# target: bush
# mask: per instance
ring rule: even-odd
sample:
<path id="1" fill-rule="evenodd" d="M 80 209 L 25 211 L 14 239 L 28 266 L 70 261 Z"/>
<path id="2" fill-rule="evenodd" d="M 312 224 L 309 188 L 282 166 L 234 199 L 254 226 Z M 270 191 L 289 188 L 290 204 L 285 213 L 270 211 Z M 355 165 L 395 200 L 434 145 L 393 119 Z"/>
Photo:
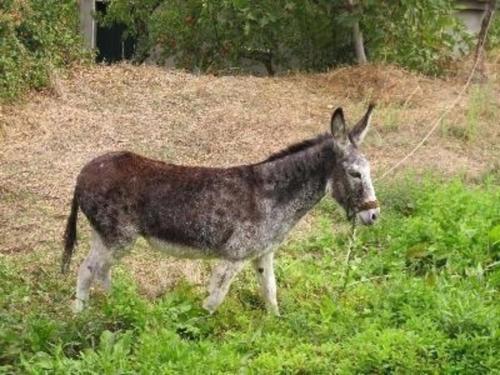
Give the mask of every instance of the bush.
<path id="1" fill-rule="evenodd" d="M 398 3 L 363 0 L 359 9 L 351 11 L 346 8 L 344 0 L 315 1 L 287 0 L 253 2 L 248 0 L 215 0 L 210 2 L 201 0 L 150 0 L 139 3 L 122 0 L 111 0 L 106 16 L 101 16 L 101 23 L 121 22 L 126 25 L 129 33 L 139 37 L 138 61 L 142 60 L 154 50 L 158 62 L 173 56 L 177 65 L 182 68 L 208 70 L 222 70 L 236 67 L 240 68 L 253 61 L 261 62 L 266 66 L 269 73 L 273 72 L 273 64 L 286 68 L 297 68 L 304 70 L 323 71 L 334 65 L 353 61 L 351 30 L 353 22 L 359 18 L 365 35 L 367 51 L 371 60 L 395 63 L 429 74 L 437 74 L 450 59 L 457 42 L 464 39 L 460 24 L 453 15 L 453 0 L 416 0 Z"/>
<path id="2" fill-rule="evenodd" d="M 48 85 L 51 69 L 65 67 L 73 62 L 88 58 L 81 47 L 81 39 L 78 32 L 78 19 L 77 6 L 73 0 L 31 0 L 27 1 L 15 0 L 3 0 L 0 4 L 0 100 L 11 99 L 32 88 L 39 89 Z"/>
<path id="3" fill-rule="evenodd" d="M 292 62 L 307 70 L 319 70 L 324 69 L 332 64 L 349 61 L 350 53 L 347 48 L 349 44 L 349 36 L 335 19 L 332 12 L 341 1 L 325 2 L 283 1 L 285 0 L 256 2 L 245 0 L 228 0 L 208 1 L 192 0 L 186 1 L 174 0 L 170 1 L 152 0 L 136 4 L 123 0 L 112 0 L 105 15 L 101 20 L 104 24 L 119 22 L 126 25 L 129 33 L 139 37 L 138 60 L 142 60 L 153 50 L 159 53 L 156 59 L 160 62 L 174 55 L 178 66 L 191 69 L 216 70 L 244 66 L 246 60 L 262 62 L 271 70 L 270 62 L 287 67 Z M 332 26 L 340 32 L 332 32 Z"/>
<path id="4" fill-rule="evenodd" d="M 486 42 L 486 49 L 496 49 L 500 48 L 500 17 L 497 9 L 497 13 L 492 17 L 494 17 L 490 26 Z"/>
<path id="5" fill-rule="evenodd" d="M 361 23 L 366 31 L 366 42 L 371 52 L 371 58 L 375 61 L 380 61 L 398 64 L 412 70 L 420 71 L 426 74 L 435 75 L 442 73 L 444 67 L 454 58 L 455 50 L 458 46 L 467 47 L 469 39 L 458 19 L 453 16 L 456 1 L 446 0 L 413 0 L 405 1 L 403 5 L 395 6 L 392 2 L 369 0 L 364 0 L 364 10 Z"/>

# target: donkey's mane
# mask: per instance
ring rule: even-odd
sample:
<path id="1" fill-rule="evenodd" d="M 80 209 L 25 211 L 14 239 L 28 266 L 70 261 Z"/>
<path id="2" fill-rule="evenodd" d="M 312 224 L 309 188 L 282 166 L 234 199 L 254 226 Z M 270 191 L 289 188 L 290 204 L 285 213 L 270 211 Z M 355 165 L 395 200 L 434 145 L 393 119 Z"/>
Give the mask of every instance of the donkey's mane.
<path id="1" fill-rule="evenodd" d="M 272 154 L 266 159 L 259 163 L 260 164 L 271 162 L 276 160 L 281 159 L 292 154 L 295 154 L 315 146 L 332 137 L 330 133 L 325 133 L 317 136 L 291 145 L 284 149 Z"/>

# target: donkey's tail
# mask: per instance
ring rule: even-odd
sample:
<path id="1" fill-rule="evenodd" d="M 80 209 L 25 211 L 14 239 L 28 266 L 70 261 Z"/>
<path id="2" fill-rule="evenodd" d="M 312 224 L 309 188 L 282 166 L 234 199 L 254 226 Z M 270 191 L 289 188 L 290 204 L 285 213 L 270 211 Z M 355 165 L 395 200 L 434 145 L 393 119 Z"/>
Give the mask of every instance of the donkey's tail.
<path id="1" fill-rule="evenodd" d="M 62 256 L 61 267 L 61 271 L 63 274 L 67 272 L 69 268 L 70 263 L 76 241 L 77 227 L 76 229 L 78 211 L 79 207 L 78 201 L 75 193 L 73 197 L 70 215 L 67 220 L 66 230 L 64 234 L 64 251 Z"/>

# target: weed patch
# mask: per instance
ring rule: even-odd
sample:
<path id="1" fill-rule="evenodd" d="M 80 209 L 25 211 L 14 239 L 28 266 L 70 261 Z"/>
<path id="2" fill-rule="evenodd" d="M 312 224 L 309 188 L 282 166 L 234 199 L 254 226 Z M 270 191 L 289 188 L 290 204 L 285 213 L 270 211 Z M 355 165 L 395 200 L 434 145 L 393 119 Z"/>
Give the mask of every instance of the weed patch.
<path id="1" fill-rule="evenodd" d="M 334 297 L 341 286 L 348 229 L 339 210 L 327 199 L 315 209 L 313 230 L 306 236 L 289 242 L 282 247 L 276 263 L 282 318 L 268 317 L 257 294 L 252 270 L 245 270 L 235 283 L 226 301 L 215 315 L 209 317 L 200 307 L 205 292 L 190 284 L 179 284 L 168 293 L 151 301 L 142 296 L 122 265 L 115 271 L 113 290 L 109 296 L 97 296 L 83 314 L 74 317 L 68 310 L 75 278 L 64 278 L 42 265 L 36 274 L 23 272 L 28 258 L 24 256 L 0 256 L 0 372 L 13 373 L 236 373 L 293 373 L 316 374 L 347 373 L 486 373 L 499 368 L 498 341 L 499 307 L 498 227 L 500 223 L 500 188 L 487 180 L 479 186 L 465 185 L 462 181 L 442 182 L 434 178 L 419 180 L 411 178 L 378 189 L 383 212 L 380 223 L 373 227 L 360 228 L 347 289 L 340 301 Z M 333 234 L 332 225 L 340 229 Z"/>

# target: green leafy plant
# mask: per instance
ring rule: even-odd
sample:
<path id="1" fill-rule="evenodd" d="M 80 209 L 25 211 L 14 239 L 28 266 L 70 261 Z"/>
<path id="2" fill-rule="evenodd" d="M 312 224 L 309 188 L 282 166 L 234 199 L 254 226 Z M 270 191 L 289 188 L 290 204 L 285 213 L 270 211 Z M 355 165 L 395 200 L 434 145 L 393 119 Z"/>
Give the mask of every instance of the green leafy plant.
<path id="1" fill-rule="evenodd" d="M 420 71 L 426 74 L 439 75 L 456 54 L 456 49 L 461 45 L 467 46 L 469 39 L 458 19 L 454 15 L 454 7 L 457 2 L 450 0 L 410 0 L 398 5 L 385 1 L 364 0 L 361 23 L 365 31 L 366 39 L 372 59 L 391 63 L 395 63 L 410 69 Z"/>
<path id="2" fill-rule="evenodd" d="M 11 99 L 16 97 L 30 88 L 39 89 L 48 86 L 51 72 L 55 68 L 61 68 L 77 61 L 85 61 L 90 57 L 82 48 L 78 25 L 78 16 L 76 4 L 72 1 L 38 0 L 23 1 L 19 0 L 5 0 L 0 3 L 0 100 Z"/>
<path id="3" fill-rule="evenodd" d="M 216 70 L 243 66 L 248 63 L 262 62 L 271 74 L 274 64 L 289 66 L 292 59 L 304 69 L 320 70 L 330 66 L 332 62 L 347 62 L 349 54 L 345 55 L 346 47 L 349 43 L 349 36 L 336 22 L 333 16 L 334 9 L 341 1 L 328 2 L 324 1 L 316 2 L 289 0 L 254 2 L 246 0 L 229 0 L 207 1 L 196 0 L 182 1 L 146 1 L 139 5 L 123 0 L 114 0 L 110 4 L 106 15 L 100 19 L 105 24 L 116 22 L 126 24 L 130 33 L 140 37 L 139 44 L 138 61 L 144 59 L 148 53 L 157 52 L 159 61 L 173 55 L 178 66 L 191 69 Z"/>
<path id="4" fill-rule="evenodd" d="M 477 186 L 467 185 L 459 180 L 448 182 L 433 178 L 410 178 L 377 187 L 382 209 L 381 221 L 373 227 L 359 229 L 358 242 L 353 254 L 351 276 L 341 299 L 335 294 L 342 283 L 348 228 L 332 233 L 332 225 L 339 229 L 346 220 L 330 199 L 325 199 L 313 213 L 313 226 L 306 234 L 284 245 L 276 262 L 282 312 L 280 319 L 267 315 L 257 296 L 254 274 L 249 268 L 239 276 L 223 306 L 210 317 L 199 307 L 204 294 L 196 287 L 181 283 L 162 296 L 149 300 L 140 294 L 124 266 L 115 269 L 113 290 L 108 297 L 96 299 L 82 315 L 69 314 L 69 298 L 75 278 L 62 279 L 52 266 L 41 272 L 26 272 L 38 259 L 37 254 L 0 257 L 0 373 L 125 373 L 294 373 L 317 374 L 344 373 L 463 373 L 480 374 L 494 372 L 499 366 L 498 345 L 500 269 L 498 265 L 500 188 L 489 181 Z"/>
<path id="5" fill-rule="evenodd" d="M 139 37 L 137 59 L 141 61 L 152 54 L 160 61 L 173 56 L 177 65 L 184 68 L 214 71 L 245 67 L 249 64 L 262 63 L 269 73 L 273 73 L 276 65 L 286 68 L 321 71 L 334 65 L 353 61 L 351 33 L 353 23 L 359 19 L 365 38 L 370 60 L 394 63 L 429 74 L 439 74 L 452 58 L 455 48 L 466 39 L 461 26 L 453 14 L 453 0 L 434 0 L 401 2 L 397 3 L 368 0 L 361 1 L 354 10 L 349 10 L 344 0 L 322 1 L 286 0 L 254 2 L 247 0 L 222 0 L 210 1 L 198 0 L 180 1 L 150 0 L 139 3 L 122 0 L 111 0 L 106 16 L 100 18 L 103 23 L 121 22 L 128 27 L 129 32 Z"/>
<path id="6" fill-rule="evenodd" d="M 491 50 L 500 48 L 500 18 L 498 14 L 498 6 L 497 4 L 497 9 L 495 14 L 494 14 L 492 22 L 490 26 L 486 40 L 486 49 L 487 49 Z"/>

